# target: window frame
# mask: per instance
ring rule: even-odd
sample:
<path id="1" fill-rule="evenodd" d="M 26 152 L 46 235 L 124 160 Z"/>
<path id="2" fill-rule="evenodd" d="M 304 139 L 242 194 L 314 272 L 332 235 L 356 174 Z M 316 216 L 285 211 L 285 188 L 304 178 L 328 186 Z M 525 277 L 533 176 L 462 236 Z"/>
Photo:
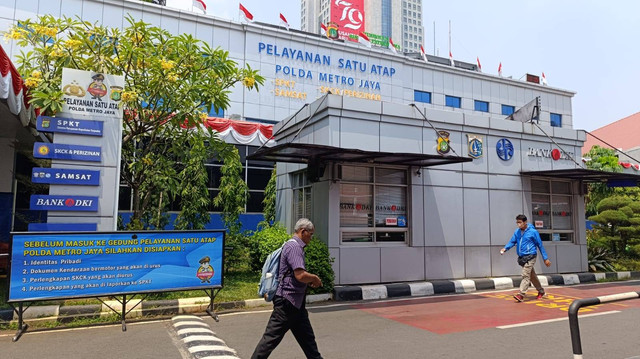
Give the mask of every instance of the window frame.
<path id="1" fill-rule="evenodd" d="M 515 106 L 503 104 L 501 106 L 501 114 L 507 116 L 512 115 L 515 111 Z M 509 109 L 511 111 L 505 111 L 505 109 Z"/>
<path id="2" fill-rule="evenodd" d="M 489 102 L 485 101 L 478 100 L 474 100 L 474 110 L 476 111 L 488 113 L 489 111 Z M 479 106 L 480 104 L 480 108 Z"/>
<path id="3" fill-rule="evenodd" d="M 446 107 L 457 108 L 461 108 L 462 101 L 461 97 L 446 95 L 445 96 L 445 105 Z M 457 105 L 456 107 L 456 103 L 457 101 Z"/>
<path id="4" fill-rule="evenodd" d="M 345 180 L 341 177 L 339 189 L 339 196 L 342 197 L 342 184 L 357 185 L 366 185 L 372 187 L 372 210 L 371 215 L 372 227 L 354 227 L 342 226 L 340 214 L 338 224 L 340 245 L 351 246 L 362 246 L 373 245 L 377 246 L 384 245 L 409 245 L 411 241 L 410 220 L 411 222 L 411 205 L 410 207 L 411 196 L 410 189 L 411 189 L 409 168 L 398 166 L 379 166 L 347 165 L 340 164 L 338 170 L 342 173 L 342 166 L 361 168 L 372 168 L 372 179 L 368 181 Z M 404 227 L 376 227 L 376 199 L 378 187 L 387 187 L 404 188 L 406 212 L 405 214 L 407 223 Z M 396 184 L 376 181 L 376 169 L 388 170 L 395 170 L 404 172 L 405 176 L 405 184 Z M 370 233 L 373 240 L 360 242 L 343 241 L 343 233 Z M 380 241 L 377 239 L 378 233 L 385 233 L 383 232 L 392 233 L 404 232 L 404 241 Z"/>
<path id="5" fill-rule="evenodd" d="M 530 198 L 532 206 L 530 223 L 535 226 L 535 218 L 533 204 L 533 195 L 548 196 L 550 228 L 535 228 L 540 234 L 543 242 L 554 243 L 565 243 L 572 244 L 576 242 L 577 217 L 576 216 L 573 183 L 570 181 L 554 180 L 546 178 L 531 178 L 531 187 Z M 570 219 L 571 229 L 556 229 L 554 223 L 554 197 L 566 197 L 569 201 L 569 207 L 571 211 Z M 553 184 L 558 183 L 568 184 L 569 193 L 554 193 Z M 533 181 L 546 182 L 548 186 L 548 192 L 534 191 Z M 571 238 L 568 240 L 553 240 L 554 234 L 560 235 L 569 234 Z M 550 239 L 543 239 L 548 236 Z"/>
<path id="6" fill-rule="evenodd" d="M 553 127 L 562 127 L 562 114 L 554 113 L 550 113 L 550 125 Z"/>

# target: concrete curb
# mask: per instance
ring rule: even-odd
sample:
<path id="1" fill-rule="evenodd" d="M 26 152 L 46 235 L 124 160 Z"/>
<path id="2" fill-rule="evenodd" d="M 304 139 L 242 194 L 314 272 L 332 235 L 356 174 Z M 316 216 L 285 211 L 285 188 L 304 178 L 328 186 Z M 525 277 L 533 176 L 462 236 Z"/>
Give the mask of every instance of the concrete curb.
<path id="1" fill-rule="evenodd" d="M 33 305 L 23 312 L 23 320 L 53 321 L 68 322 L 76 318 L 95 318 L 117 314 L 110 310 L 108 306 L 117 310 L 121 310 L 122 306 L 118 301 L 106 301 L 102 304 L 80 305 L 71 306 L 51 305 L 41 306 Z M 126 310 L 134 309 L 127 314 L 125 318 L 136 318 L 161 315 L 168 316 L 184 314 L 203 313 L 207 308 L 210 300 L 207 296 L 181 299 L 144 301 L 134 301 L 127 303 Z M 226 310 L 244 308 L 252 308 L 272 305 L 263 299 L 247 299 L 249 300 L 215 303 L 216 310 Z M 7 321 L 18 320 L 17 315 L 12 309 L 0 310 L 0 321 Z M 312 303 L 331 300 L 332 294 L 307 295 L 307 303 Z"/>
<path id="2" fill-rule="evenodd" d="M 430 296 L 440 294 L 468 293 L 480 290 L 497 290 L 518 288 L 522 278 L 518 276 L 506 277 L 448 280 L 437 280 L 425 282 L 417 282 L 335 287 L 333 294 L 320 294 L 307 296 L 307 303 L 313 303 L 331 300 L 344 301 L 370 300 L 403 297 Z M 65 306 L 56 305 L 30 306 L 23 314 L 23 319 L 30 321 L 51 321 L 68 322 L 78 318 L 97 318 L 116 314 L 104 304 Z M 161 315 L 166 316 L 185 314 L 201 313 L 205 311 L 209 303 L 209 297 L 196 297 L 183 299 L 144 301 L 127 314 L 126 318 L 136 318 Z M 539 275 L 542 286 L 557 285 L 571 285 L 594 282 L 604 279 L 622 280 L 635 279 L 640 279 L 640 271 L 624 272 L 588 273 Z M 262 299 L 249 299 L 240 301 L 215 303 L 216 310 L 225 310 L 245 308 L 253 308 L 272 305 Z M 17 320 L 17 315 L 12 309 L 0 310 L 0 321 L 8 321 Z M 116 301 L 104 301 L 116 310 L 121 309 L 121 304 Z M 127 311 L 139 302 L 132 301 L 127 304 Z"/>
<path id="3" fill-rule="evenodd" d="M 521 276 L 449 280 L 439 280 L 424 282 L 419 282 L 384 284 L 353 286 L 336 286 L 334 290 L 334 301 L 370 300 L 414 296 L 427 296 L 440 294 L 468 293 L 483 290 L 498 290 L 516 288 L 520 286 Z M 640 271 L 625 272 L 593 273 L 560 274 L 542 275 L 538 276 L 543 287 L 551 285 L 572 285 L 595 282 L 604 279 L 624 280 L 629 279 L 640 279 Z"/>

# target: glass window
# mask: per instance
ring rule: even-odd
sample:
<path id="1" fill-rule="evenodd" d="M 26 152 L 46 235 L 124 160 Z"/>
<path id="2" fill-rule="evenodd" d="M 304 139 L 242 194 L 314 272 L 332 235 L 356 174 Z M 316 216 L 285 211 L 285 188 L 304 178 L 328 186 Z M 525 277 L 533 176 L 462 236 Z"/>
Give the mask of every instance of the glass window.
<path id="1" fill-rule="evenodd" d="M 407 171 L 403 169 L 383 168 L 376 168 L 361 166 L 350 166 L 342 165 L 341 169 L 340 196 L 340 223 L 341 239 L 343 243 L 362 242 L 406 242 L 408 238 L 408 228 L 407 224 L 408 212 L 407 208 L 408 188 L 408 180 Z M 365 178 L 369 179 L 368 183 L 350 181 L 349 178 L 361 180 Z"/>
<path id="2" fill-rule="evenodd" d="M 445 96 L 445 104 L 447 107 L 460 108 L 461 106 L 461 99 L 460 97 L 448 96 L 449 95 Z"/>
<path id="3" fill-rule="evenodd" d="M 488 112 L 489 112 L 489 104 L 488 102 L 475 100 L 474 103 L 474 107 L 475 111 Z"/>
<path id="4" fill-rule="evenodd" d="M 307 218 L 313 221 L 312 205 L 311 201 L 312 193 L 312 187 L 306 176 L 304 171 L 293 174 L 291 180 L 293 191 L 293 224 L 300 218 Z"/>
<path id="5" fill-rule="evenodd" d="M 551 112 L 550 117 L 551 126 L 556 127 L 562 127 L 562 115 L 560 114 L 552 113 Z"/>
<path id="6" fill-rule="evenodd" d="M 417 90 L 414 90 L 414 101 L 416 102 L 431 103 L 431 93 Z"/>
<path id="7" fill-rule="evenodd" d="M 515 108 L 514 106 L 506 105 L 503 104 L 502 107 L 502 115 L 506 115 L 507 116 L 512 114 L 515 112 Z"/>
<path id="8" fill-rule="evenodd" d="M 573 225 L 574 221 L 571 191 L 571 183 L 563 181 L 554 181 L 535 179 L 531 179 L 531 189 L 532 217 L 530 222 L 534 225 L 539 232 L 543 241 L 573 241 Z"/>

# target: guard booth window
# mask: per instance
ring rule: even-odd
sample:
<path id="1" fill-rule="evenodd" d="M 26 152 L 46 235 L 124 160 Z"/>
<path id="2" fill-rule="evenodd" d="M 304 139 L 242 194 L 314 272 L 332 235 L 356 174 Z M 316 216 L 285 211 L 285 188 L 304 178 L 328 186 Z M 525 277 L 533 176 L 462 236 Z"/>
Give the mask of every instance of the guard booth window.
<path id="1" fill-rule="evenodd" d="M 530 222 L 538 230 L 543 241 L 565 241 L 572 242 L 574 234 L 574 213 L 572 203 L 572 199 L 571 182 L 543 180 L 539 179 L 531 179 L 531 190 L 532 214 Z"/>
<path id="2" fill-rule="evenodd" d="M 407 176 L 407 169 L 401 169 L 343 165 L 339 167 L 340 189 L 340 233 L 342 243 L 408 242 L 408 222 L 407 201 L 408 195 Z"/>
<path id="3" fill-rule="evenodd" d="M 293 223 L 296 223 L 297 220 L 301 218 L 307 218 L 313 221 L 313 218 L 311 202 L 311 193 L 312 187 L 306 175 L 305 171 L 293 173 L 291 177 L 293 193 Z"/>

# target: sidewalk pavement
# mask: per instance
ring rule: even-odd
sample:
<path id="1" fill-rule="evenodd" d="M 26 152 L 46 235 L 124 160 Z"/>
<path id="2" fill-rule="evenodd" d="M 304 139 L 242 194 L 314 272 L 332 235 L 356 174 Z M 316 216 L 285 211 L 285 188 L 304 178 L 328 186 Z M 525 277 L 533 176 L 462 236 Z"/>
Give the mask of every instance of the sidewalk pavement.
<path id="1" fill-rule="evenodd" d="M 352 286 L 337 286 L 332 294 L 307 295 L 307 303 L 313 303 L 331 300 L 340 301 L 373 300 L 389 298 L 416 296 L 428 296 L 445 294 L 468 293 L 483 290 L 497 290 L 518 288 L 522 278 L 518 276 L 505 277 L 449 280 Z M 122 309 L 122 304 L 112 299 L 101 304 L 79 305 L 70 306 L 58 305 L 30 306 L 23 314 L 23 319 L 29 321 L 53 321 L 68 322 L 76 318 L 96 318 L 115 314 L 109 307 L 116 309 Z M 169 316 L 184 314 L 202 313 L 206 310 L 209 303 L 209 297 L 199 297 L 171 300 L 152 300 L 148 301 L 132 300 L 127 303 L 127 318 L 137 318 L 156 315 Z M 594 282 L 606 279 L 617 280 L 640 279 L 640 271 L 625 272 L 589 273 L 538 275 L 542 286 L 557 285 L 571 285 Z M 248 300 L 215 303 L 215 311 L 232 309 L 251 308 L 271 305 L 262 299 L 246 299 Z M 8 321 L 17 319 L 17 314 L 10 310 L 0 310 L 0 320 Z"/>

